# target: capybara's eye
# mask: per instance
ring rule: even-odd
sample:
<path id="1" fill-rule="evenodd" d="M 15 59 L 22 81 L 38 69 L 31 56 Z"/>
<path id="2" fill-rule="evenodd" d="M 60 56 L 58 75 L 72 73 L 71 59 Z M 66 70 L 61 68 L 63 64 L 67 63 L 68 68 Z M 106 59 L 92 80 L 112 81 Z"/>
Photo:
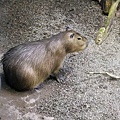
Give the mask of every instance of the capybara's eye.
<path id="1" fill-rule="evenodd" d="M 81 40 L 83 39 L 80 37 L 76 39 Z"/>
<path id="2" fill-rule="evenodd" d="M 74 36 L 74 34 L 72 34 L 71 33 L 70 38 L 73 38 Z"/>

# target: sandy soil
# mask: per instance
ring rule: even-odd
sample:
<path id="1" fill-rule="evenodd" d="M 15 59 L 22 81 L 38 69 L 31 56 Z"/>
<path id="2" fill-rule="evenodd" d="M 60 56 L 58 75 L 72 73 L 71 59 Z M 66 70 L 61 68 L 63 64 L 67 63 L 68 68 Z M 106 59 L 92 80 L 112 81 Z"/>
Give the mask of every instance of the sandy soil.
<path id="1" fill-rule="evenodd" d="M 103 24 L 106 18 L 102 13 L 100 5 L 96 1 L 92 0 L 29 0 L 25 0 L 21 2 L 21 0 L 1 0 L 0 3 L 0 57 L 10 48 L 21 43 L 28 41 L 32 41 L 49 37 L 62 31 L 68 26 L 82 34 L 88 38 L 89 44 L 88 48 L 84 51 L 80 53 L 76 54 L 71 54 L 67 55 L 64 63 L 62 68 L 70 68 L 71 72 L 69 76 L 65 80 L 64 84 L 57 83 L 56 81 L 52 80 L 45 81 L 40 90 L 24 92 L 20 93 L 15 91 L 5 84 L 4 80 L 2 81 L 2 85 L 0 93 L 0 119 L 3 120 L 54 120 L 116 120 L 120 120 L 120 80 L 110 79 L 110 77 L 99 74 L 88 74 L 88 72 L 99 72 L 106 71 L 114 74 L 120 76 L 120 19 L 117 17 L 114 19 L 111 32 L 107 39 L 103 44 L 99 46 L 95 44 L 94 40 L 96 36 L 96 33 Z M 2 66 L 0 63 L 0 72 L 2 78 Z"/>

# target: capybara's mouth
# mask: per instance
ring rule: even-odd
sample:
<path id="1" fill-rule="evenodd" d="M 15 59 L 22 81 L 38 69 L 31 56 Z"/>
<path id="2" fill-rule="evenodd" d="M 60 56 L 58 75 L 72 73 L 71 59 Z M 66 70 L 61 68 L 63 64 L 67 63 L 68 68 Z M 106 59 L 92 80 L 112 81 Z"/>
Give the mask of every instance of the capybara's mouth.
<path id="1" fill-rule="evenodd" d="M 88 46 L 88 42 L 87 42 L 79 47 L 81 47 L 81 50 L 83 50 L 87 48 Z"/>

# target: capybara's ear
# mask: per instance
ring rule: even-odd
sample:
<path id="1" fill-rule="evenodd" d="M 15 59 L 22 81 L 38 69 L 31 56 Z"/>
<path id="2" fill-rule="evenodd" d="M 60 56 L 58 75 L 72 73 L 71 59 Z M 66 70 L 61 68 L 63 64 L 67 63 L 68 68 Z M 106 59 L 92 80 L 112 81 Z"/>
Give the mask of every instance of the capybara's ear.
<path id="1" fill-rule="evenodd" d="M 68 25 L 66 28 L 66 31 L 72 30 L 71 29 Z"/>

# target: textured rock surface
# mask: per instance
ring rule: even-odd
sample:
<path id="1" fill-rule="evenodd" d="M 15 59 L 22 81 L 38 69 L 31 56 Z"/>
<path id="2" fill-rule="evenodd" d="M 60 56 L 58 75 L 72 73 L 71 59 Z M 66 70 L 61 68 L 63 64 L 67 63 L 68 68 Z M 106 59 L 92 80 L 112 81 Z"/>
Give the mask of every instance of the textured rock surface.
<path id="1" fill-rule="evenodd" d="M 63 64 L 63 68 L 70 68 L 71 72 L 69 76 L 65 80 L 64 84 L 57 83 L 56 81 L 50 80 L 47 81 L 43 84 L 41 89 L 36 91 L 37 92 L 32 91 L 21 93 L 19 93 L 11 89 L 2 81 L 2 87 L 0 93 L 0 120 L 15 120 L 19 119 L 32 120 L 52 120 L 53 118 L 56 120 L 120 120 L 120 80 L 110 80 L 109 76 L 87 74 L 87 72 L 94 72 L 107 71 L 119 76 L 120 76 L 120 20 L 116 17 L 114 20 L 112 29 L 110 34 L 106 41 L 102 45 L 98 46 L 95 44 L 94 39 L 95 39 L 97 30 L 102 26 L 106 16 L 102 15 L 100 6 L 96 1 L 88 0 L 43 0 L 25 0 L 21 2 L 21 0 L 1 0 L 0 3 L 0 57 L 4 53 L 10 48 L 21 43 L 28 41 L 32 41 L 49 37 L 64 30 L 68 26 L 82 34 L 88 38 L 89 42 L 88 48 L 84 51 L 78 54 L 71 54 L 67 56 Z M 0 73 L 2 73 L 2 67 L 0 63 Z"/>

